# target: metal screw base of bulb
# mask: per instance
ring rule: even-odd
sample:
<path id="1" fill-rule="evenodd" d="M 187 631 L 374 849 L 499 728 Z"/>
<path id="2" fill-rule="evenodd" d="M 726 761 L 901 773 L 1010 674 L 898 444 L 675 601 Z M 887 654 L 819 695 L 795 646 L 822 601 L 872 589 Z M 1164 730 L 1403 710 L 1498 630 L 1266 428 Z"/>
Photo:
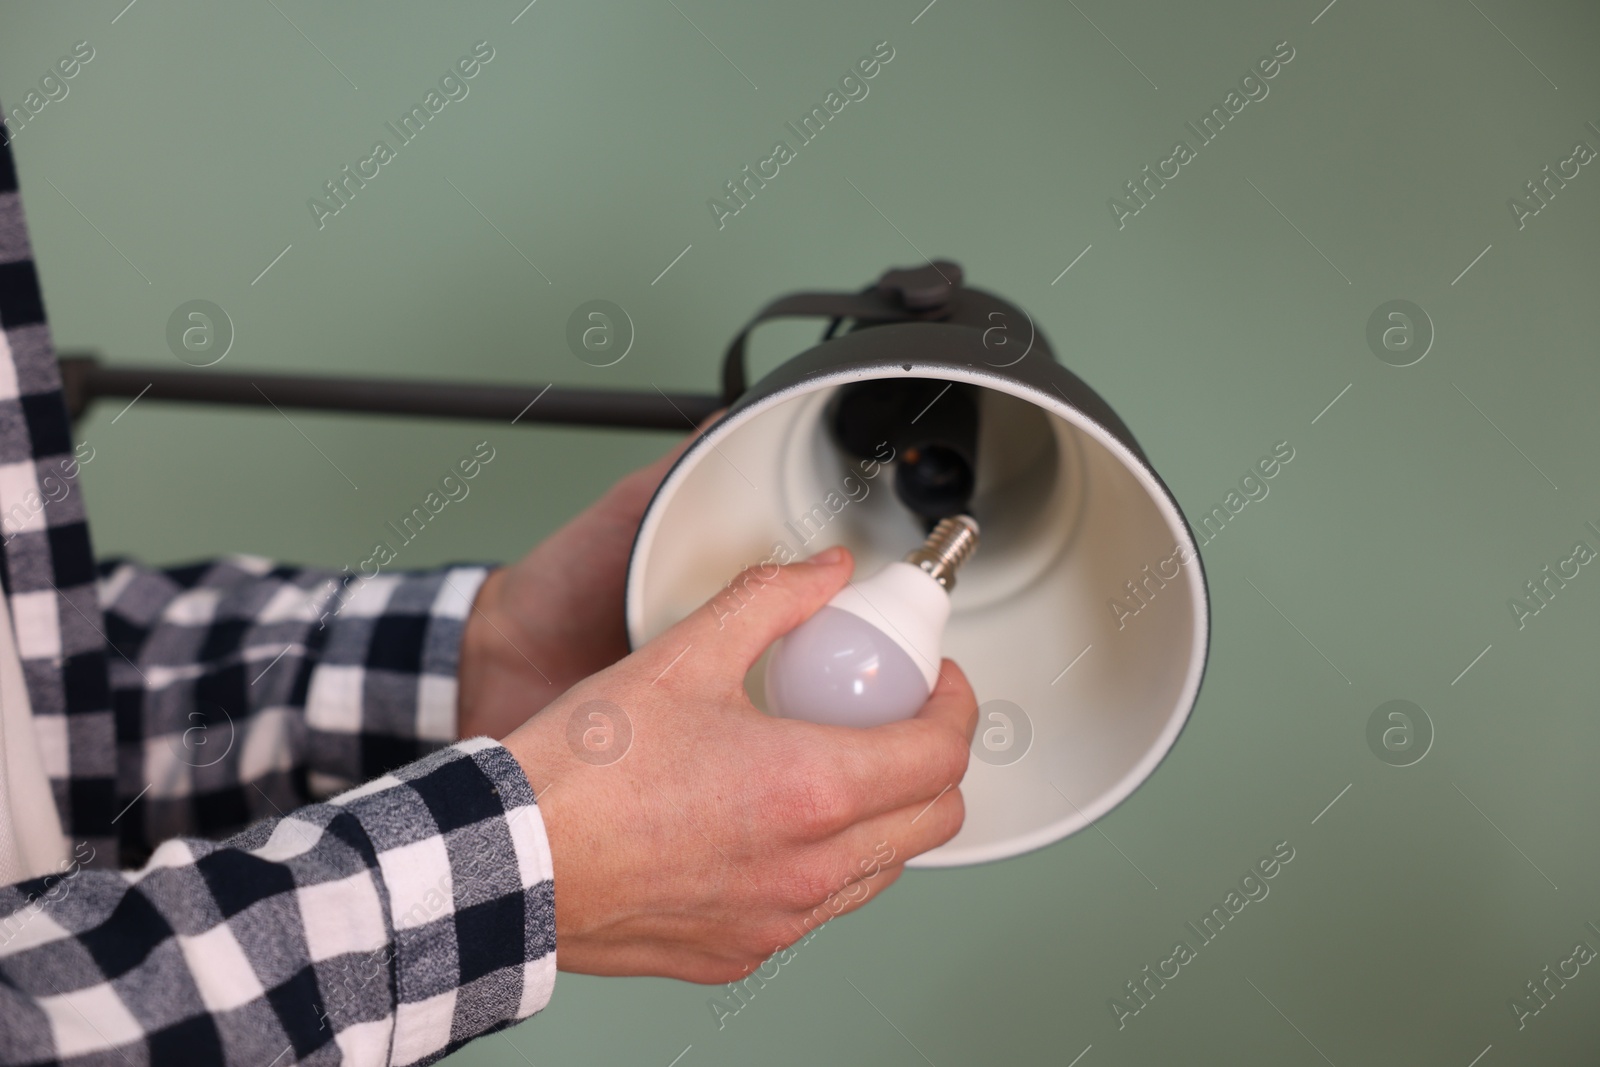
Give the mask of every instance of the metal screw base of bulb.
<path id="1" fill-rule="evenodd" d="M 975 519 L 967 515 L 959 515 L 940 520 L 922 545 L 908 554 L 904 561 L 917 566 L 932 577 L 948 592 L 954 588 L 956 571 L 978 548 L 979 526 Z"/>

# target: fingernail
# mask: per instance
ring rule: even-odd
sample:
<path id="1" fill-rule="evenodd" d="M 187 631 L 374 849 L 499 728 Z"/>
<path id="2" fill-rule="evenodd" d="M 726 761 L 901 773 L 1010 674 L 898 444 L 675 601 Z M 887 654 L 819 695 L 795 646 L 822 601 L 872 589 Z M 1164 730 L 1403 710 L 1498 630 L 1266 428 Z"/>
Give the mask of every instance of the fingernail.
<path id="1" fill-rule="evenodd" d="M 829 566 L 839 564 L 846 556 L 845 550 L 840 546 L 833 546 L 817 553 L 809 558 L 807 562 L 814 565 Z"/>

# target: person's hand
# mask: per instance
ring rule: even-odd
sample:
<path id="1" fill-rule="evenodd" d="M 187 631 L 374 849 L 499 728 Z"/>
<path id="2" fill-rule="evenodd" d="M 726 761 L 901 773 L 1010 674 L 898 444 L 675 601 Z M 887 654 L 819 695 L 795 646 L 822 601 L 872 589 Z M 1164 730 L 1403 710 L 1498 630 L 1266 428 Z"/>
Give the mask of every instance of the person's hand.
<path id="1" fill-rule="evenodd" d="M 646 507 L 665 474 L 698 434 L 689 434 L 664 457 L 618 480 L 602 497 L 539 544 L 518 563 L 493 571 L 480 587 L 463 636 L 459 669 L 458 737 L 486 735 L 499 740 L 578 681 L 618 661 L 630 652 L 624 617 L 626 570 L 632 543 Z"/>
<path id="2" fill-rule="evenodd" d="M 822 607 L 850 578 L 851 558 L 841 549 L 790 566 L 746 571 L 731 586 L 745 591 L 737 613 L 707 605 L 607 670 L 580 683 L 504 739 L 537 793 L 554 863 L 558 966 L 563 970 L 606 975 L 658 975 L 714 984 L 738 979 L 833 916 L 857 908 L 897 879 L 904 861 L 952 838 L 965 818 L 960 788 L 978 715 L 975 697 L 960 669 L 947 659 L 934 694 L 915 718 L 867 730 L 767 717 L 750 703 L 743 686 L 747 670 L 771 643 Z"/>

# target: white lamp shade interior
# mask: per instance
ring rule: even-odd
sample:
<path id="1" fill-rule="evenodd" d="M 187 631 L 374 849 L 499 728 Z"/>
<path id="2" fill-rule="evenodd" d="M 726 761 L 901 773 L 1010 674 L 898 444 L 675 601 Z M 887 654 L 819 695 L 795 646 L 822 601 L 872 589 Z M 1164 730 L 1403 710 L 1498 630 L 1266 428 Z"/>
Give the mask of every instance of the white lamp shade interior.
<path id="1" fill-rule="evenodd" d="M 977 485 L 972 510 L 982 527 L 981 547 L 959 572 L 943 648 L 966 672 L 983 707 L 973 757 L 963 785 L 966 825 L 951 842 L 911 862 L 915 866 L 948 866 L 995 860 L 1040 847 L 1085 827 L 1127 796 L 1150 774 L 1175 741 L 1197 696 L 1207 641 L 1206 595 L 1193 540 L 1168 496 L 1142 462 L 1104 429 L 1069 405 L 1019 383 L 974 369 L 968 380 L 981 387 Z M 772 395 L 724 420 L 672 470 L 645 519 L 630 567 L 627 618 L 633 642 L 640 645 L 705 603 L 745 565 L 803 557 L 837 543 L 853 551 L 861 578 L 920 544 L 924 528 L 894 497 L 892 466 L 865 464 L 842 453 L 827 431 L 824 407 L 838 385 L 874 375 L 848 369 Z M 763 660 L 746 679 L 752 700 L 764 707 Z M 960 379 L 963 373 L 940 367 L 939 378 Z"/>

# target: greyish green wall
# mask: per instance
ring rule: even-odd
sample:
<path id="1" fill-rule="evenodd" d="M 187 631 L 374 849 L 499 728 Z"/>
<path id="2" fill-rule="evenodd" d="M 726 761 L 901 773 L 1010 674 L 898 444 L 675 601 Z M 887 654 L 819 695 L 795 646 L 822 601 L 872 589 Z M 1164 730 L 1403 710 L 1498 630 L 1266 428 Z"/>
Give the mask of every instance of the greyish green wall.
<path id="1" fill-rule="evenodd" d="M 175 368 L 165 324 L 184 301 L 215 301 L 237 330 L 223 368 L 708 390 L 721 345 L 761 301 L 790 288 L 854 286 L 923 254 L 959 259 L 973 280 L 1026 306 L 1070 365 L 1115 404 L 1191 514 L 1220 502 L 1256 459 L 1286 440 L 1297 457 L 1206 551 L 1216 624 L 1209 675 L 1192 723 L 1156 776 L 1092 831 L 1010 863 L 909 875 L 880 902 L 827 928 L 719 1031 L 704 988 L 665 981 L 562 977 L 544 1015 L 459 1055 L 457 1064 L 1278 1064 L 1592 1064 L 1600 1034 L 1600 972 L 1588 966 L 1521 1030 L 1508 1002 L 1600 925 L 1600 860 L 1595 847 L 1599 570 L 1588 566 L 1522 627 L 1507 602 L 1581 540 L 1600 549 L 1599 371 L 1600 167 L 1567 163 L 1578 140 L 1600 149 L 1600 15 L 1592 3 L 1453 0 L 1181 4 L 923 2 L 750 5 L 721 0 L 346 5 L 109 1 L 7 6 L 0 44 L 0 99 L 13 106 L 80 40 L 95 56 L 17 136 L 16 150 L 50 313 L 60 345 Z M 354 563 L 456 458 L 487 437 L 502 457 L 399 564 L 516 556 L 670 436 L 293 415 L 194 410 L 102 405 L 80 428 L 97 453 L 84 475 L 99 550 L 167 562 L 231 550 L 334 565 Z M 881 40 L 894 50 L 869 89 L 720 230 L 707 203 Z M 307 203 L 480 40 L 495 56 L 455 101 L 320 230 Z M 1121 1029 L 1110 1002 L 1279 841 L 1295 855 L 1254 902 Z M 1294 58 L 1135 215 L 1108 202 L 1159 161 L 1280 41 Z M 568 314 L 596 297 L 627 308 L 639 339 L 621 364 L 594 369 L 566 349 Z M 1397 298 L 1422 307 L 1435 338 L 1419 363 L 1368 348 L 1368 317 Z M 1433 736 L 1420 763 L 1398 754 L 1368 742 L 1368 720 L 1391 699 L 1421 706 Z M 1548 165 L 1578 174 L 1522 223 L 1507 203 Z M 764 334 L 756 362 L 767 367 L 812 336 L 809 327 Z"/>

